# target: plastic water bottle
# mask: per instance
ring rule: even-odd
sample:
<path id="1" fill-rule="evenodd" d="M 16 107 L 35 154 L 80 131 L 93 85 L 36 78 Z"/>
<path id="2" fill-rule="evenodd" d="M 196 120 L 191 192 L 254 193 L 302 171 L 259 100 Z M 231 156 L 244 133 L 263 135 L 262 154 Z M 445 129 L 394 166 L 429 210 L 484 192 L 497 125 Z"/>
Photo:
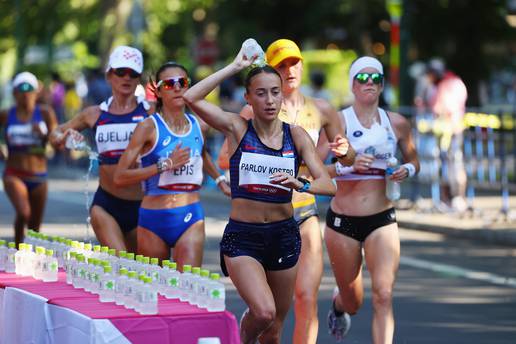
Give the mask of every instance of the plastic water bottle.
<path id="1" fill-rule="evenodd" d="M 94 267 L 92 279 L 92 287 L 91 292 L 94 294 L 99 294 L 99 293 L 101 286 L 101 277 L 104 271 L 104 267 L 99 259 L 95 259 L 94 262 Z"/>
<path id="2" fill-rule="evenodd" d="M 34 268 L 32 277 L 38 280 L 42 280 L 43 276 L 43 263 L 46 257 L 45 252 L 46 252 L 44 247 L 38 246 L 36 248 L 36 255 L 34 259 Z"/>
<path id="3" fill-rule="evenodd" d="M 81 151 L 89 151 L 91 150 L 84 139 L 83 140 L 79 140 L 74 137 L 72 134 L 68 135 L 65 142 L 65 146 L 67 149 Z"/>
<path id="4" fill-rule="evenodd" d="M 81 254 L 77 255 L 77 261 L 78 261 L 76 269 L 76 275 L 73 281 L 74 287 L 79 289 L 83 289 L 84 287 L 84 283 L 86 276 L 86 271 L 87 265 L 85 262 L 85 256 Z"/>
<path id="5" fill-rule="evenodd" d="M 209 287 L 208 291 L 209 297 L 207 306 L 207 310 L 211 312 L 217 312 L 225 310 L 225 289 L 224 285 L 219 281 L 221 276 L 217 273 L 210 274 L 211 282 L 208 287 Z"/>
<path id="6" fill-rule="evenodd" d="M 391 180 L 390 177 L 397 169 L 398 161 L 395 157 L 392 157 L 387 160 L 386 177 L 386 197 L 391 201 L 395 201 L 399 199 L 401 195 L 401 191 L 399 182 Z"/>
<path id="7" fill-rule="evenodd" d="M 152 315 L 158 313 L 158 301 L 156 288 L 152 284 L 153 278 L 148 276 L 146 276 L 141 279 L 145 283 L 141 287 L 140 310 L 140 314 L 147 315 Z"/>
<path id="8" fill-rule="evenodd" d="M 150 261 L 150 267 L 148 267 L 148 272 L 150 275 L 152 279 L 152 283 L 155 287 L 159 287 L 160 277 L 162 270 L 159 266 L 159 262 L 158 258 L 151 258 Z"/>
<path id="9" fill-rule="evenodd" d="M 202 308 L 206 308 L 207 306 L 209 296 L 208 293 L 208 288 L 210 283 L 209 274 L 210 276 L 209 270 L 206 269 L 202 269 L 200 275 L 201 275 L 201 279 L 198 288 L 199 288 L 198 295 L 198 307 Z"/>
<path id="10" fill-rule="evenodd" d="M 73 274 L 76 270 L 75 271 L 76 265 L 76 252 L 73 251 L 69 251 L 68 255 L 68 259 L 65 261 L 66 281 L 67 284 L 72 284 L 73 278 Z"/>
<path id="11" fill-rule="evenodd" d="M 135 294 L 136 280 L 137 276 L 136 271 L 128 271 L 128 280 L 125 286 L 124 291 L 124 304 L 126 308 L 130 309 L 134 309 L 135 305 Z"/>
<path id="12" fill-rule="evenodd" d="M 17 251 L 15 255 L 15 273 L 18 275 L 22 275 L 23 263 L 24 257 L 26 252 L 25 251 L 25 243 L 20 243 Z"/>
<path id="13" fill-rule="evenodd" d="M 124 297 L 124 291 L 126 287 L 126 285 L 128 281 L 128 276 L 127 278 L 128 271 L 125 267 L 120 269 L 120 274 L 117 279 L 116 281 L 115 290 L 115 303 L 118 305 L 124 305 L 125 300 Z"/>
<path id="14" fill-rule="evenodd" d="M 179 298 L 181 293 L 180 286 L 181 275 L 179 271 L 177 271 L 177 264 L 174 262 L 170 262 L 168 265 L 168 269 L 166 277 L 167 282 L 166 283 L 167 285 L 165 291 L 165 297 L 169 299 L 175 299 Z"/>
<path id="15" fill-rule="evenodd" d="M 190 287 L 189 304 L 197 306 L 199 301 L 200 295 L 198 294 L 200 289 L 199 286 L 201 282 L 201 278 L 200 273 L 201 271 L 200 267 L 193 267 L 192 270 L 192 277 L 190 283 Z"/>
<path id="16" fill-rule="evenodd" d="M 187 302 L 189 301 L 191 287 L 190 286 L 191 280 L 193 276 L 191 272 L 192 268 L 191 265 L 184 265 L 183 268 L 183 273 L 181 274 L 180 283 L 180 296 L 179 294 L 180 301 Z"/>
<path id="17" fill-rule="evenodd" d="M 0 271 L 5 271 L 6 269 L 7 260 L 8 252 L 8 248 L 5 240 L 0 240 Z"/>
<path id="18" fill-rule="evenodd" d="M 262 48 L 257 42 L 256 40 L 252 38 L 248 38 L 248 39 L 244 41 L 242 45 L 243 53 L 247 60 L 252 60 L 253 56 L 257 56 L 253 63 L 254 66 L 263 67 L 266 63 L 265 58 L 265 54 Z"/>
<path id="19" fill-rule="evenodd" d="M 54 282 L 58 281 L 58 262 L 57 258 L 53 256 L 54 252 L 52 249 L 46 249 L 45 252 L 45 256 L 43 260 L 42 267 L 42 273 L 41 275 L 43 282 Z"/>
<path id="20" fill-rule="evenodd" d="M 135 284 L 135 308 L 134 306 L 135 311 L 139 313 L 141 312 L 144 301 L 144 287 L 145 281 L 148 276 L 144 273 L 141 273 L 138 277 L 137 281 Z"/>
<path id="21" fill-rule="evenodd" d="M 99 302 L 115 302 L 115 289 L 116 283 L 115 276 L 112 272 L 112 267 L 109 265 L 104 265 L 104 273 L 101 277 L 101 287 L 99 291 Z"/>
<path id="22" fill-rule="evenodd" d="M 8 273 L 14 273 L 15 271 L 15 256 L 17 252 L 16 245 L 14 242 L 9 242 L 8 245 L 7 255 L 7 259 L 5 271 Z"/>

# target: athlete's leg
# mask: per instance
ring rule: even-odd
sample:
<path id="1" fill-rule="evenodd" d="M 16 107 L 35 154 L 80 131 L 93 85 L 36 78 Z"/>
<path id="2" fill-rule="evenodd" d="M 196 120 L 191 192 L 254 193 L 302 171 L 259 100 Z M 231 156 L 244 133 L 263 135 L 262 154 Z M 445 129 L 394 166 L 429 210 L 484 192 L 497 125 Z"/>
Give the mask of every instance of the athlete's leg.
<path id="1" fill-rule="evenodd" d="M 276 344 L 280 343 L 284 320 L 289 310 L 295 288 L 295 284 L 298 267 L 298 263 L 293 267 L 285 270 L 273 271 L 266 271 L 267 280 L 272 292 L 274 299 L 276 314 L 272 325 L 263 332 L 259 338 L 262 344 L 267 343 Z"/>
<path id="2" fill-rule="evenodd" d="M 225 256 L 223 258 L 230 277 L 238 292 L 249 308 L 249 312 L 242 318 L 240 332 L 242 344 L 254 344 L 259 335 L 261 334 L 272 325 L 276 317 L 276 307 L 273 293 L 267 281 L 267 277 L 264 268 L 258 261 L 251 257 L 247 256 L 238 256 L 232 258 Z"/>
<path id="3" fill-rule="evenodd" d="M 149 229 L 139 226 L 137 228 L 137 253 L 145 256 L 154 257 L 162 260 L 170 258 L 170 248 L 168 244 L 160 237 Z M 182 270 L 182 265 L 178 265 L 178 269 Z"/>
<path id="4" fill-rule="evenodd" d="M 370 234 L 365 241 L 364 247 L 366 264 L 371 276 L 372 282 L 372 297 L 373 311 L 372 334 L 374 344 L 387 343 L 392 343 L 394 331 L 394 320 L 392 306 L 392 301 L 393 289 L 399 265 L 400 249 L 399 237 L 396 222 L 377 229 Z"/>
<path id="5" fill-rule="evenodd" d="M 189 227 L 180 237 L 176 243 L 173 252 L 173 259 L 181 268 L 185 263 L 193 266 L 202 266 L 203 252 L 205 237 L 204 221 L 200 220 Z"/>
<path id="6" fill-rule="evenodd" d="M 47 197 L 48 188 L 48 184 L 46 181 L 41 183 L 29 192 L 29 199 L 31 211 L 31 215 L 28 224 L 28 228 L 34 230 L 39 231 L 42 221 L 44 213 Z"/>
<path id="7" fill-rule="evenodd" d="M 137 250 L 137 232 L 136 228 L 132 230 L 123 234 L 124 238 L 125 247 L 128 252 L 136 252 Z"/>
<path id="8" fill-rule="evenodd" d="M 360 242 L 326 227 L 324 239 L 327 248 L 331 266 L 339 289 L 339 293 L 335 300 L 335 306 L 337 310 L 351 314 L 355 314 L 361 306 L 363 302 L 363 286 L 361 270 L 362 264 L 361 246 Z"/>
<path id="9" fill-rule="evenodd" d="M 27 188 L 23 181 L 19 178 L 11 175 L 3 176 L 4 187 L 5 191 L 13 206 L 16 212 L 14 224 L 15 236 L 15 242 L 18 244 L 23 241 L 25 224 L 29 222 L 31 215 L 31 210 L 29 200 L 29 196 Z"/>
<path id="10" fill-rule="evenodd" d="M 101 207 L 97 205 L 93 205 L 90 211 L 91 223 L 97 239 L 101 245 L 108 246 L 117 250 L 118 251 L 127 249 L 124 242 L 124 237 L 121 229 L 114 217 Z"/>
<path id="11" fill-rule="evenodd" d="M 294 305 L 295 317 L 295 323 L 293 343 L 316 343 L 318 331 L 317 296 L 322 277 L 323 269 L 323 263 L 322 240 L 318 219 L 316 216 L 311 216 L 302 223 L 300 227 L 301 241 L 302 241 L 301 252 L 298 265 L 299 272 L 297 275 L 295 285 L 295 301 Z"/>

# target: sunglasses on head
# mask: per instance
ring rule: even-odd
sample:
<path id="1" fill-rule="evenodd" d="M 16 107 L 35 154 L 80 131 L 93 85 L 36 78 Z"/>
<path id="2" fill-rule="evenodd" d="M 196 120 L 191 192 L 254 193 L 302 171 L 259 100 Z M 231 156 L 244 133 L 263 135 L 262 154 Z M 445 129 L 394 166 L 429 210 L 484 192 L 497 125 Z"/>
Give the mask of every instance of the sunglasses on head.
<path id="1" fill-rule="evenodd" d="M 185 88 L 189 86 L 189 79 L 185 77 L 174 77 L 163 80 L 161 80 L 157 83 L 156 87 L 158 88 L 162 86 L 166 90 L 170 90 L 175 88 L 176 84 L 178 84 L 180 88 Z"/>
<path id="2" fill-rule="evenodd" d="M 374 84 L 381 84 L 383 81 L 383 74 L 379 73 L 358 73 L 355 77 L 356 80 L 361 84 L 366 84 L 370 77 Z"/>
<path id="3" fill-rule="evenodd" d="M 17 91 L 22 93 L 34 91 L 34 87 L 30 84 L 26 82 L 24 82 L 16 87 L 16 89 Z"/>
<path id="4" fill-rule="evenodd" d="M 129 75 L 130 78 L 135 79 L 140 77 L 140 74 L 130 68 L 113 68 L 111 69 L 114 74 L 119 77 L 123 77 L 127 75 Z"/>

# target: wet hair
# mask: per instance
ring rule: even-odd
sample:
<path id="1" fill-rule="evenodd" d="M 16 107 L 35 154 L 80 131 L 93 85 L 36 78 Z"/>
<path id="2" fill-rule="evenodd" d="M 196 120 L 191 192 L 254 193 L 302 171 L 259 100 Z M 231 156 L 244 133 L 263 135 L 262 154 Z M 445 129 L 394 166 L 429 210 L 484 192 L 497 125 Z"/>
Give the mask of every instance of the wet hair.
<path id="1" fill-rule="evenodd" d="M 160 79 L 160 74 L 167 69 L 172 68 L 178 68 L 182 70 L 186 73 L 187 77 L 189 76 L 188 70 L 182 65 L 174 61 L 169 61 L 160 66 L 155 74 L 155 80 L 153 80 L 150 76 L 149 81 L 151 85 L 151 89 L 155 95 L 157 100 L 156 105 L 156 112 L 160 111 L 163 105 L 162 100 L 158 95 L 157 93 L 157 89 L 155 86 Z"/>
<path id="2" fill-rule="evenodd" d="M 255 76 L 262 73 L 273 74 L 277 75 L 279 78 L 281 83 L 282 81 L 280 74 L 272 67 L 268 65 L 263 65 L 265 66 L 260 66 L 252 68 L 248 73 L 245 79 L 244 85 L 247 93 L 249 91 L 249 87 L 252 80 Z"/>

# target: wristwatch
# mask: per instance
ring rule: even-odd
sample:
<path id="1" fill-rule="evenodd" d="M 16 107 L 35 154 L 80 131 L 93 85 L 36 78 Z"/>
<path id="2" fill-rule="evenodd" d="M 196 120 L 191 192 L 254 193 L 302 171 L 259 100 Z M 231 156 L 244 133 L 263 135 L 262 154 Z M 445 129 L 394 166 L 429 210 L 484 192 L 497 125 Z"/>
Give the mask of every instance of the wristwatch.
<path id="1" fill-rule="evenodd" d="M 304 184 L 303 185 L 301 188 L 300 188 L 295 191 L 302 193 L 308 191 L 311 185 L 311 182 L 307 179 L 301 177 L 297 177 L 297 180 Z"/>

